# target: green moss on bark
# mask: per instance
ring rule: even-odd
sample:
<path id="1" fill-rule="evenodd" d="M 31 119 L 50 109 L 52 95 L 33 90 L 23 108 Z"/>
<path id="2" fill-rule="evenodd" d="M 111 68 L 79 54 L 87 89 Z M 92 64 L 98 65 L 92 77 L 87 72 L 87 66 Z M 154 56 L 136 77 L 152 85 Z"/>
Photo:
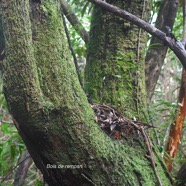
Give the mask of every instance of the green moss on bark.
<path id="1" fill-rule="evenodd" d="M 138 145 L 131 147 L 129 143 L 116 142 L 112 140 L 101 131 L 99 127 L 95 122 L 95 117 L 88 103 L 85 95 L 79 83 L 73 62 L 70 59 L 67 42 L 63 33 L 63 27 L 61 20 L 59 5 L 58 1 L 47 0 L 39 7 L 32 3 L 32 24 L 31 26 L 30 17 L 29 0 L 2 0 L 3 8 L 3 16 L 5 32 L 7 56 L 7 62 L 4 66 L 3 72 L 4 76 L 5 95 L 19 132 L 23 139 L 34 161 L 43 174 L 47 182 L 52 186 L 65 185 L 90 185 L 93 183 L 96 185 L 124 185 L 128 186 L 139 185 L 158 185 L 150 163 L 144 156 L 146 150 Z M 57 165 L 83 165 L 83 169 L 53 169 L 47 168 L 48 164 Z M 163 185 L 171 185 L 171 184 L 162 172 Z"/>
<path id="2" fill-rule="evenodd" d="M 32 18 L 32 24 L 34 51 L 35 56 L 37 64 L 38 71 L 41 88 L 46 100 L 56 106 L 61 104 L 61 96 L 62 88 L 65 84 L 69 84 L 69 77 L 65 77 L 66 72 L 67 72 L 69 67 L 73 65 L 72 62 L 67 45 L 65 34 L 63 27 L 63 24 L 61 19 L 61 13 L 59 4 L 56 2 L 46 1 L 41 5 L 40 4 L 39 9 L 33 7 Z M 68 74 L 77 72 L 71 70 Z M 68 92 L 68 85 L 66 88 Z"/>
<path id="3" fill-rule="evenodd" d="M 143 113 L 142 109 L 146 106 L 145 88 L 144 61 L 144 50 L 146 42 L 146 34 L 134 25 L 122 19 L 115 16 L 107 11 L 95 6 L 92 17 L 90 36 L 90 41 L 88 46 L 87 63 L 85 71 L 85 89 L 94 102 L 99 103 L 105 103 L 113 105 L 120 109 L 126 115 L 130 117 L 136 117 L 143 118 Z M 109 1 L 110 3 L 120 7 L 140 17 L 146 18 L 149 10 L 146 1 L 131 1 L 133 2 L 117 0 L 118 1 Z"/>
<path id="4" fill-rule="evenodd" d="M 2 11 L 0 6 L 0 59 L 1 61 L 3 57 L 2 56 L 2 51 L 3 51 L 5 47 L 5 43 L 3 31 L 3 29 L 2 25 L 3 27 L 2 22 Z"/>

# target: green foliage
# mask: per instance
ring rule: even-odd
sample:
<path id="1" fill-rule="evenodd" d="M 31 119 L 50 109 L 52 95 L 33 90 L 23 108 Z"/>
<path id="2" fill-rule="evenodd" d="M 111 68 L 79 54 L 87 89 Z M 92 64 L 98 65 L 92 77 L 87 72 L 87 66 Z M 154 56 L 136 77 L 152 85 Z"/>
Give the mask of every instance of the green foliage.
<path id="1" fill-rule="evenodd" d="M 90 13 L 93 7 L 93 5 L 85 0 L 68 0 L 67 2 L 72 6 L 73 10 L 80 21 L 85 29 L 88 31 L 90 27 L 90 21 L 91 17 Z M 77 55 L 78 58 L 86 57 L 86 47 L 84 42 L 80 36 L 77 33 L 74 28 L 74 27 L 69 24 L 68 25 L 68 29 L 70 34 L 71 42 L 72 45 L 76 55 Z"/>
<path id="2" fill-rule="evenodd" d="M 71 43 L 73 47 L 74 51 L 78 58 L 84 57 L 85 59 L 86 53 L 86 47 L 83 40 L 82 39 L 77 33 L 73 27 L 69 25 L 69 30 L 71 38 Z"/>
<path id="3" fill-rule="evenodd" d="M 22 153 L 25 149 L 25 146 L 16 129 L 13 123 L 10 115 L 7 110 L 7 107 L 5 99 L 3 94 L 2 93 L 2 81 L 0 81 L 0 177 L 4 178 L 5 176 L 9 174 L 12 169 L 17 165 L 18 160 Z M 7 184 L 11 182 L 11 178 L 13 178 L 13 173 L 8 176 L 10 177 L 6 178 L 10 181 L 6 181 L 6 180 L 2 183 L 5 185 L 5 183 Z M 1 182 L 0 184 L 1 186 Z"/>
<path id="4" fill-rule="evenodd" d="M 17 161 L 19 157 L 25 148 L 25 147 L 23 143 L 14 126 L 8 125 L 10 124 L 3 123 L 1 127 L 1 131 L 0 135 L 1 137 L 0 150 L 0 175 L 4 175 L 5 176 L 11 169 L 11 168 L 17 164 Z"/>
<path id="5" fill-rule="evenodd" d="M 159 148 L 160 148 L 162 152 L 162 157 L 164 153 L 166 146 L 166 141 L 167 143 L 170 127 L 170 125 L 174 123 L 175 118 L 177 111 L 178 106 L 181 106 L 181 104 L 177 103 L 180 85 L 181 75 L 182 70 L 181 66 L 178 61 L 175 57 L 173 53 L 169 51 L 167 54 L 164 65 L 162 69 L 161 74 L 157 83 L 154 95 L 153 100 L 150 106 L 149 110 L 152 122 L 155 124 L 157 133 L 157 137 L 160 143 L 159 144 Z M 178 170 L 181 164 L 185 158 L 185 156 L 181 150 L 178 154 L 178 155 L 174 161 L 174 172 L 175 174 Z M 183 137 L 182 140 L 184 139 Z"/>
<path id="6" fill-rule="evenodd" d="M 160 0 L 153 0 L 153 2 L 151 1 L 152 2 L 152 6 L 151 19 L 154 24 L 153 20 L 154 22 L 155 19 L 154 18 L 156 17 L 160 7 L 162 1 Z"/>
<path id="7" fill-rule="evenodd" d="M 89 2 L 86 1 L 88 0 L 67 0 L 68 3 L 72 5 L 73 5 L 74 10 L 75 12 L 83 17 L 88 13 L 88 15 L 91 11 L 93 7 L 93 5 Z"/>
<path id="8" fill-rule="evenodd" d="M 37 180 L 36 182 L 36 186 L 43 186 L 43 182 L 41 180 Z"/>
<path id="9" fill-rule="evenodd" d="M 6 121 L 1 123 L 0 132 L 0 172 L 0 176 L 4 178 L 5 176 L 9 174 L 12 169 L 17 165 L 18 160 L 25 149 L 25 146 L 22 140 L 18 134 L 17 131 L 15 127 L 12 123 Z M 14 175 L 13 172 L 12 172 L 7 179 L 8 180 L 11 182 L 11 177 L 12 179 Z M 5 180 L 4 183 L 10 183 Z"/>
<path id="10" fill-rule="evenodd" d="M 178 9 L 177 15 L 175 21 L 173 29 L 173 31 L 175 35 L 178 40 L 182 40 L 183 34 L 183 15 L 182 6 L 180 5 Z"/>

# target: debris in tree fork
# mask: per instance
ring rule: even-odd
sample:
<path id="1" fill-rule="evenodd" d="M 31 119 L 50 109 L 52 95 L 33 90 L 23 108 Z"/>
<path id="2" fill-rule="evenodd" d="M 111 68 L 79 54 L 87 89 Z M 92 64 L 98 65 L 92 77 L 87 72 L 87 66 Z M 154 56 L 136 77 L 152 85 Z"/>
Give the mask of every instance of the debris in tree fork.
<path id="1" fill-rule="evenodd" d="M 93 109 L 96 116 L 96 121 L 104 132 L 113 139 L 117 140 L 121 140 L 123 139 L 127 140 L 131 137 L 133 136 L 137 136 L 140 138 L 139 139 L 143 140 L 147 148 L 147 154 L 145 155 L 150 162 L 153 168 L 158 181 L 158 186 L 162 186 L 162 184 L 156 168 L 156 164 L 154 158 L 154 156 L 150 140 L 145 130 L 149 128 L 154 127 L 153 126 L 146 124 L 140 121 L 135 121 L 131 119 L 124 116 L 112 106 L 97 104 L 91 104 L 92 109 Z"/>
<path id="2" fill-rule="evenodd" d="M 131 137 L 131 136 L 135 136 L 137 135 L 141 138 L 142 136 L 140 132 L 133 124 L 144 128 L 145 129 L 153 127 L 154 126 L 149 125 L 139 121 L 135 121 L 123 116 L 121 113 L 114 108 L 110 106 L 107 105 L 91 104 L 91 106 L 93 109 L 96 116 L 96 120 L 100 126 L 100 127 L 106 134 L 115 139 L 121 140 L 122 139 L 127 139 Z"/>

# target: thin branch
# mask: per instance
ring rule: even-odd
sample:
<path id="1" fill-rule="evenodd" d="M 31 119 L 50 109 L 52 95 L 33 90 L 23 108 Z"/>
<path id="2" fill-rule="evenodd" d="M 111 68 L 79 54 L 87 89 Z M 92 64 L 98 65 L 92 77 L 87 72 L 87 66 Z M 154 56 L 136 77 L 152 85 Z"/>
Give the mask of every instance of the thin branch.
<path id="1" fill-rule="evenodd" d="M 95 186 L 97 185 L 93 183 L 92 180 L 91 180 L 86 176 L 84 176 L 86 175 L 82 173 L 81 175 L 92 185 Z"/>
<path id="2" fill-rule="evenodd" d="M 150 157 L 151 163 L 153 168 L 158 181 L 158 185 L 160 186 L 164 186 L 162 184 L 162 182 L 160 178 L 157 170 L 155 161 L 154 156 L 150 142 L 150 140 L 145 131 L 143 127 L 140 127 L 140 130 L 142 134 L 146 144 L 148 150 L 148 154 Z"/>
<path id="3" fill-rule="evenodd" d="M 158 145 L 160 145 L 160 141 L 159 134 L 158 134 L 156 126 L 153 121 L 152 115 L 150 111 L 150 108 L 148 108 L 148 112 L 149 120 L 150 124 L 154 127 L 153 128 L 155 134 L 155 138 Z"/>
<path id="4" fill-rule="evenodd" d="M 140 131 L 142 135 L 146 145 L 148 152 L 147 156 L 145 156 L 149 159 L 154 170 L 154 172 L 158 181 L 158 186 L 163 186 L 162 183 L 162 182 L 159 176 L 156 166 L 153 152 L 149 137 L 148 136 L 145 131 L 143 126 L 140 126 L 136 124 L 133 122 L 129 123 L 132 125 L 133 125 L 136 129 Z"/>
<path id="5" fill-rule="evenodd" d="M 17 168 L 16 172 L 13 185 L 15 186 L 19 186 L 24 184 L 23 183 L 27 175 L 29 168 L 31 165 L 33 161 L 29 154 L 29 153 L 26 149 L 22 154 L 22 155 L 21 159 L 25 160 L 20 162 L 22 163 L 19 164 L 18 170 Z M 27 158 L 28 157 L 30 158 Z"/>
<path id="6" fill-rule="evenodd" d="M 72 10 L 72 9 L 65 0 L 61 0 L 60 3 L 61 1 L 61 6 L 64 14 L 68 20 L 77 32 L 85 42 L 87 44 L 89 39 L 89 35 L 88 33 L 79 20 L 75 14 Z"/>
<path id="7" fill-rule="evenodd" d="M 173 51 L 178 58 L 182 64 L 185 69 L 186 67 L 186 52 L 182 43 L 171 38 L 166 35 L 166 33 L 165 33 L 153 26 L 149 24 L 143 20 L 132 14 L 115 6 L 109 4 L 103 1 L 97 0 L 88 0 L 94 4 L 98 5 L 103 8 L 124 19 L 132 23 L 141 28 L 152 35 L 161 40 Z"/>
<path id="8" fill-rule="evenodd" d="M 9 175 L 11 175 L 16 168 L 22 163 L 26 160 L 31 157 L 28 153 L 28 156 L 27 156 L 22 160 L 14 167 L 10 170 L 6 176 L 4 177 L 3 178 L 0 183 L 1 184 L 7 179 Z"/>
<path id="9" fill-rule="evenodd" d="M 71 42 L 70 37 L 68 32 L 68 28 L 67 27 L 65 18 L 63 12 L 62 15 L 63 23 L 65 31 L 67 37 L 68 43 L 71 53 L 73 57 L 76 70 L 80 84 L 83 89 L 83 85 L 82 78 L 81 77 L 79 68 L 77 59 L 73 48 Z"/>

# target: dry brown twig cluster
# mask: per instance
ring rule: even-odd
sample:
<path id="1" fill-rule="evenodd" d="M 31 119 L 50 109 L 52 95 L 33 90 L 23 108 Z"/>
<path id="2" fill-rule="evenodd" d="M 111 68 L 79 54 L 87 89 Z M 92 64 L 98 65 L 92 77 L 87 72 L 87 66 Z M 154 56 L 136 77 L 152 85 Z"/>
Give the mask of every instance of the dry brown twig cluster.
<path id="1" fill-rule="evenodd" d="M 147 129 L 154 126 L 152 126 L 144 123 L 140 121 L 135 121 L 124 116 L 121 113 L 111 106 L 98 104 L 91 104 L 92 109 L 93 109 L 96 116 L 96 120 L 100 127 L 106 134 L 115 139 L 120 140 L 124 139 L 126 140 L 133 136 L 137 136 L 142 140 L 144 141 L 147 148 L 147 152 L 145 156 L 150 161 L 153 168 L 158 181 L 159 186 L 162 186 L 162 184 L 156 168 L 156 164 L 154 158 L 154 156 L 150 139 L 145 131 Z"/>

